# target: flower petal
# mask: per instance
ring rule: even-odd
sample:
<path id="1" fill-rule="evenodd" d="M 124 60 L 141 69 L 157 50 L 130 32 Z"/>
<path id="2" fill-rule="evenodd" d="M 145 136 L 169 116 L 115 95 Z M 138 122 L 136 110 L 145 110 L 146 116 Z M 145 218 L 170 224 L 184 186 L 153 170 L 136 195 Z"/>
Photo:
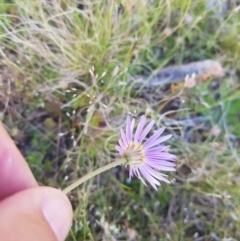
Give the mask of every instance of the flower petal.
<path id="1" fill-rule="evenodd" d="M 157 165 L 167 166 L 171 167 L 175 167 L 177 165 L 173 162 L 164 160 L 156 159 L 148 159 L 147 158 L 146 163 L 153 163 Z"/>
<path id="2" fill-rule="evenodd" d="M 148 158 L 157 159 L 173 160 L 175 160 L 177 157 L 175 155 L 167 153 L 161 152 L 159 153 L 154 153 L 146 154 L 145 152 L 145 154 Z"/>
<path id="3" fill-rule="evenodd" d="M 154 141 L 162 134 L 165 129 L 165 127 L 163 127 L 161 128 L 147 140 L 144 145 L 144 148 L 148 148 L 148 144 Z"/>
<path id="4" fill-rule="evenodd" d="M 133 118 L 131 122 L 131 133 L 130 131 L 131 135 L 131 141 L 133 137 L 133 132 L 135 123 L 135 119 Z"/>
<path id="5" fill-rule="evenodd" d="M 137 177 L 138 178 L 142 181 L 145 186 L 147 186 L 147 184 L 145 182 L 142 178 L 139 172 L 138 168 L 133 167 L 133 171 L 134 173 Z"/>
<path id="6" fill-rule="evenodd" d="M 162 152 L 166 150 L 167 147 L 168 149 L 168 146 L 160 145 L 159 146 L 145 150 L 145 154 L 156 153 Z"/>
<path id="7" fill-rule="evenodd" d="M 131 137 L 131 121 L 129 116 L 127 116 L 127 120 L 126 123 L 127 121 L 126 128 L 126 138 L 129 144 L 132 140 Z"/>
<path id="8" fill-rule="evenodd" d="M 165 171 L 175 171 L 176 169 L 177 168 L 162 165 L 158 165 L 158 164 L 152 162 L 150 163 L 146 162 L 146 166 L 147 164 L 148 166 L 158 170 Z"/>
<path id="9" fill-rule="evenodd" d="M 131 181 L 131 179 L 133 175 L 133 168 L 130 164 L 129 171 L 129 178 Z"/>
<path id="10" fill-rule="evenodd" d="M 139 168 L 142 174 L 151 185 L 156 191 L 157 189 L 156 185 L 160 186 L 161 185 L 155 178 L 151 176 L 147 170 L 142 166 L 140 167 Z"/>
<path id="11" fill-rule="evenodd" d="M 135 118 L 133 118 L 131 123 L 131 127 L 132 131 L 133 131 L 135 123 Z"/>
<path id="12" fill-rule="evenodd" d="M 119 153 L 121 156 L 123 153 L 123 151 L 121 147 L 117 145 L 115 147 L 116 149 Z"/>
<path id="13" fill-rule="evenodd" d="M 148 142 L 148 147 L 147 148 L 145 147 L 147 149 L 148 149 L 161 143 L 171 138 L 172 137 L 171 133 L 170 135 L 163 136 L 162 138 L 156 140 L 149 143 Z"/>
<path id="14" fill-rule="evenodd" d="M 123 147 L 125 147 L 121 139 L 119 139 L 118 142 L 121 148 L 124 149 L 126 149 Z"/>
<path id="15" fill-rule="evenodd" d="M 122 128 L 120 128 L 120 131 L 123 143 L 125 146 L 128 146 L 128 142 L 127 141 L 126 136 Z"/>
<path id="16" fill-rule="evenodd" d="M 145 170 L 150 174 L 159 180 L 163 181 L 167 183 L 171 183 L 168 179 L 164 178 L 161 173 L 156 171 L 150 167 L 146 165 L 144 165 Z"/>
<path id="17" fill-rule="evenodd" d="M 139 139 L 144 126 L 145 126 L 146 121 L 146 117 L 144 115 L 142 116 L 141 117 L 141 118 L 137 128 L 136 131 L 134 139 L 134 142 L 137 143 Z"/>
<path id="18" fill-rule="evenodd" d="M 140 144 L 147 135 L 153 126 L 155 122 L 153 119 L 146 127 L 140 136 L 139 141 Z"/>

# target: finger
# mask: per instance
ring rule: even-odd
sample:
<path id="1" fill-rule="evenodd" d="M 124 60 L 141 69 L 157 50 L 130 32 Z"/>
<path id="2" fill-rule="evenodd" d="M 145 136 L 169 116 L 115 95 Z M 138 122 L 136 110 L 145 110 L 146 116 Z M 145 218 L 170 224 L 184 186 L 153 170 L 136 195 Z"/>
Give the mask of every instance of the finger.
<path id="1" fill-rule="evenodd" d="M 0 233 L 1 241 L 14 241 L 18 240 L 31 241 L 64 241 L 71 226 L 72 218 L 72 210 L 70 202 L 62 192 L 56 189 L 47 187 L 38 187 L 25 190 L 17 193 L 0 202 Z"/>
<path id="2" fill-rule="evenodd" d="M 12 140 L 4 129 L 0 122 L 0 200 L 17 192 L 23 190 L 27 188 L 36 187 L 37 183 L 32 174 L 26 162 L 20 153 Z"/>

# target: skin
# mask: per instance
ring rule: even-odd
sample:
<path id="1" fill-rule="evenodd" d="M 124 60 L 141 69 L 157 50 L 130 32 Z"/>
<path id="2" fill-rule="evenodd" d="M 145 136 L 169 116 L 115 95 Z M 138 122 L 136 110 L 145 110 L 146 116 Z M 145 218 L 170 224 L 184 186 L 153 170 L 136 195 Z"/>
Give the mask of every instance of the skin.
<path id="1" fill-rule="evenodd" d="M 71 226 L 72 220 L 72 207 L 67 197 L 59 190 L 48 187 L 39 187 L 25 160 L 3 127 L 3 126 L 0 122 L 0 236 L 1 241 L 14 241 L 18 240 L 29 241 L 43 241 L 61 241 L 65 240 Z"/>

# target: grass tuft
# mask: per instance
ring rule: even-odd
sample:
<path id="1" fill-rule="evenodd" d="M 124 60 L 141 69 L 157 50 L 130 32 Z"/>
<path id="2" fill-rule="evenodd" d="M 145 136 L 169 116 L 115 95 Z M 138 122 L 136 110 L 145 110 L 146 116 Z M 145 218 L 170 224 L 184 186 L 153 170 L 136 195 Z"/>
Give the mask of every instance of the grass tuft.
<path id="1" fill-rule="evenodd" d="M 157 192 L 145 187 L 135 178 L 129 183 L 127 169 L 118 167 L 100 175 L 75 190 L 69 196 L 74 208 L 74 222 L 68 240 L 240 240 L 239 218 L 240 196 L 239 162 L 239 99 L 240 47 L 239 10 L 238 1 L 233 1 L 228 10 L 219 14 L 219 9 L 209 9 L 204 1 L 178 0 L 158 1 L 114 0 L 104 1 L 91 0 L 77 1 L 64 0 L 38 1 L 9 1 L 1 0 L 0 5 L 0 117 L 24 155 L 39 183 L 60 188 L 64 188 L 88 172 L 113 161 L 116 157 L 115 144 L 119 137 L 119 128 L 124 126 L 127 114 L 138 117 L 142 114 L 156 120 L 157 126 L 164 125 L 173 136 L 171 144 L 172 150 L 178 157 L 178 171 L 171 176 L 173 185 L 162 185 Z M 152 102 L 139 96 L 140 91 L 134 88 L 136 75 L 147 77 L 145 83 L 163 67 L 201 61 L 206 59 L 213 59 L 221 62 L 225 70 L 225 76 L 220 79 L 209 79 L 204 82 L 198 82 L 194 88 L 186 89 L 183 83 L 169 84 L 156 91 L 159 96 Z M 146 96 L 153 95 L 152 91 L 146 90 L 145 84 L 142 88 Z"/>

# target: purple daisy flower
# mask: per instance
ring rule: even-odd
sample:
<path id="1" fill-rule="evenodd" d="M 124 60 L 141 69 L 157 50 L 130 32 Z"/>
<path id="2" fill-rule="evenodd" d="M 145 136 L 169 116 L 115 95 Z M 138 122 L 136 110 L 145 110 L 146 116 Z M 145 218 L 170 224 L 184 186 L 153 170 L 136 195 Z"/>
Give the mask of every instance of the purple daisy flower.
<path id="1" fill-rule="evenodd" d="M 171 138 L 172 135 L 168 135 L 160 137 L 163 132 L 164 132 L 165 128 L 163 127 L 157 131 L 149 138 L 144 142 L 145 138 L 152 128 L 155 122 L 153 120 L 144 128 L 146 121 L 146 117 L 142 116 L 135 132 L 135 135 L 133 135 L 135 121 L 134 117 L 131 122 L 129 115 L 127 118 L 126 132 L 125 134 L 122 128 L 120 129 L 121 137 L 119 141 L 119 145 L 116 146 L 116 150 L 118 151 L 120 155 L 126 159 L 126 163 L 130 166 L 129 173 L 130 180 L 134 174 L 146 185 L 145 181 L 143 180 L 142 176 L 150 183 L 155 190 L 157 190 L 157 186 L 161 186 L 159 180 L 167 183 L 171 183 L 166 178 L 168 176 L 158 171 L 176 171 L 174 160 L 175 162 L 176 156 L 165 152 L 167 147 L 159 144 Z"/>

